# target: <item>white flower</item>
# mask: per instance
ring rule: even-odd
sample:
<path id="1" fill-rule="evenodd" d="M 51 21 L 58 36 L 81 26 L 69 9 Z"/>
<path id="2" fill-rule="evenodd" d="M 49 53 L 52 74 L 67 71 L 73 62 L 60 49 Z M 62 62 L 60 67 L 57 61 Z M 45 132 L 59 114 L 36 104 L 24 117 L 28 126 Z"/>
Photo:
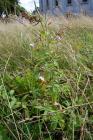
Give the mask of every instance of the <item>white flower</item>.
<path id="1" fill-rule="evenodd" d="M 59 106 L 59 103 L 55 101 L 54 104 L 55 106 Z"/>
<path id="2" fill-rule="evenodd" d="M 34 48 L 36 46 L 34 44 L 30 44 L 30 47 Z"/>
<path id="3" fill-rule="evenodd" d="M 56 36 L 56 40 L 62 41 L 61 40 L 63 39 L 59 36 Z"/>
<path id="4" fill-rule="evenodd" d="M 44 77 L 40 76 L 39 75 L 39 80 L 43 81 L 44 83 L 45 81 Z"/>

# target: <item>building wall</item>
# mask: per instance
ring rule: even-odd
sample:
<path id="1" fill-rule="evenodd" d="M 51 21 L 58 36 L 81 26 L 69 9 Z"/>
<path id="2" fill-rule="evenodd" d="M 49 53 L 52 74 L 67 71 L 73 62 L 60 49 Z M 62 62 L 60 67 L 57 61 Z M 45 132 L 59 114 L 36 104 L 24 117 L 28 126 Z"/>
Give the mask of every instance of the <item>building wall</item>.
<path id="1" fill-rule="evenodd" d="M 64 13 L 69 12 L 77 13 L 82 12 L 87 12 L 92 11 L 93 13 L 93 0 L 88 0 L 88 2 L 87 3 L 83 3 L 82 0 L 72 0 L 72 4 L 70 5 L 67 4 L 67 0 L 58 0 L 59 5 L 57 6 L 59 7 L 56 7 L 55 2 L 55 0 L 39 0 L 40 8 L 41 12 L 43 13 L 47 13 L 47 11 L 51 11 L 49 12 L 54 13 L 55 9 L 58 8 L 60 12 L 64 14 Z"/>
<path id="2" fill-rule="evenodd" d="M 67 5 L 67 1 L 66 0 L 62 0 L 63 5 L 63 9 L 62 11 L 63 13 L 68 12 L 70 12 L 77 13 L 86 11 L 87 12 L 93 9 L 93 0 L 88 0 L 88 3 L 83 3 L 82 0 L 72 0 L 72 5 Z"/>
<path id="3" fill-rule="evenodd" d="M 93 0 L 90 0 L 90 10 L 93 10 Z"/>

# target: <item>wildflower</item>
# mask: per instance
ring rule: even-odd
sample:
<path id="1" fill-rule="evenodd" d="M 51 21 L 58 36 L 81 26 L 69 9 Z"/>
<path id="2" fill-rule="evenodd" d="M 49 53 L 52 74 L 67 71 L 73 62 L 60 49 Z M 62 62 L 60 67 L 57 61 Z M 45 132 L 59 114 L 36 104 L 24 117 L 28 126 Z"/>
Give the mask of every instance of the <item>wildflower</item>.
<path id="1" fill-rule="evenodd" d="M 54 104 L 55 106 L 59 106 L 59 103 L 55 101 Z"/>
<path id="2" fill-rule="evenodd" d="M 57 35 L 56 37 L 56 41 L 57 40 L 61 41 L 62 39 L 63 38 Z"/>
<path id="3" fill-rule="evenodd" d="M 45 81 L 44 77 L 40 76 L 39 75 L 39 80 L 40 80 L 44 82 Z"/>
<path id="4" fill-rule="evenodd" d="M 63 110 L 61 104 L 55 101 L 54 104 L 54 106 L 59 107 L 60 111 L 62 111 Z"/>
<path id="5" fill-rule="evenodd" d="M 30 44 L 31 49 L 32 48 L 36 47 L 35 46 L 34 43 Z"/>
<path id="6" fill-rule="evenodd" d="M 4 18 L 5 20 L 6 14 L 4 12 L 3 12 L 1 16 L 3 20 Z"/>
<path id="7" fill-rule="evenodd" d="M 42 85 L 46 85 L 47 82 L 46 81 L 44 77 L 43 76 L 39 76 L 39 80 L 41 84 Z"/>

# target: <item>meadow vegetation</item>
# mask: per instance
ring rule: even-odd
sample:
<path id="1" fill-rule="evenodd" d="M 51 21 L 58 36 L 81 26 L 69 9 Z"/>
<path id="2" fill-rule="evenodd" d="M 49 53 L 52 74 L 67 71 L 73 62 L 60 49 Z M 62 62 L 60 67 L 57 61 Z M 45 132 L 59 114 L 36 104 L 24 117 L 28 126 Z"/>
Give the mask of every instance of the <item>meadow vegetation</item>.
<path id="1" fill-rule="evenodd" d="M 29 25 L 23 26 L 25 25 L 10 23 L 5 25 L 0 22 L 0 140 L 66 140 L 93 140 L 93 18 L 85 17 L 81 17 L 68 20 L 62 17 L 58 18 L 57 17 L 53 18 L 45 18 L 42 23 L 36 26 Z"/>

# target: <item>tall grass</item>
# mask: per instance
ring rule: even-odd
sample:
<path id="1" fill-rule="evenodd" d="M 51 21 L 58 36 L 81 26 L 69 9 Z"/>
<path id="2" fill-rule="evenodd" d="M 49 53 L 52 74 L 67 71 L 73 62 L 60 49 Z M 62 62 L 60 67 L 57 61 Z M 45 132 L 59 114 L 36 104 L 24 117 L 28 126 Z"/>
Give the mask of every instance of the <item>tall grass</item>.
<path id="1" fill-rule="evenodd" d="M 62 17 L 58 18 L 50 17 L 48 19 L 46 18 L 41 24 L 37 26 L 33 26 L 29 25 L 25 26 L 17 24 L 0 25 L 0 139 L 3 140 L 63 140 L 61 139 L 70 140 L 92 140 L 93 136 L 93 74 L 93 24 L 92 26 L 93 19 L 88 17 L 82 17 L 68 20 Z"/>

